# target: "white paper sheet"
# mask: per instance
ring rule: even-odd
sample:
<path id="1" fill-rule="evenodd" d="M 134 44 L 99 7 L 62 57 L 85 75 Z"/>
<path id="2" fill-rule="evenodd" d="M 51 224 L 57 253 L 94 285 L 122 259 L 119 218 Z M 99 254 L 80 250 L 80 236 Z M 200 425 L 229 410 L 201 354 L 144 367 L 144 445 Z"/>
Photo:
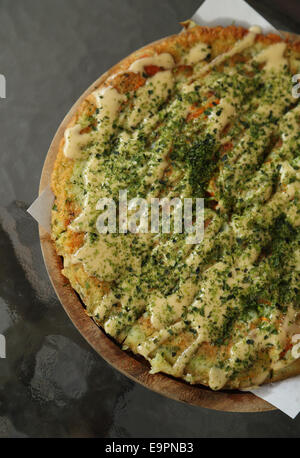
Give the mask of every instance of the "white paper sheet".
<path id="1" fill-rule="evenodd" d="M 248 28 L 252 25 L 259 25 L 262 29 L 264 33 L 276 32 L 275 28 L 243 0 L 206 0 L 196 12 L 192 18 L 197 24 L 211 26 L 221 25 L 226 26 L 231 24 L 240 25 Z M 265 400 L 279 409 L 294 419 L 300 411 L 300 376 L 294 378 L 250 390 L 257 396 Z M 28 211 L 38 222 L 45 230 L 50 231 L 50 213 L 54 197 L 50 188 L 48 187 L 43 192 L 33 203 L 29 208 Z"/>
<path id="2" fill-rule="evenodd" d="M 253 25 L 259 25 L 264 33 L 276 32 L 276 29 L 265 19 L 259 14 L 243 0 L 206 0 L 196 12 L 191 19 L 200 25 L 214 26 L 223 25 L 221 26 L 238 25 L 247 28 Z"/>
<path id="3" fill-rule="evenodd" d="M 294 419 L 298 414 L 300 410 L 300 375 L 283 381 L 263 386 L 253 390 L 251 392 L 275 406 L 289 416 Z"/>
<path id="4" fill-rule="evenodd" d="M 54 200 L 54 195 L 50 187 L 51 186 L 47 186 L 35 201 L 31 205 L 27 210 L 28 213 L 49 233 L 51 229 L 51 210 Z"/>

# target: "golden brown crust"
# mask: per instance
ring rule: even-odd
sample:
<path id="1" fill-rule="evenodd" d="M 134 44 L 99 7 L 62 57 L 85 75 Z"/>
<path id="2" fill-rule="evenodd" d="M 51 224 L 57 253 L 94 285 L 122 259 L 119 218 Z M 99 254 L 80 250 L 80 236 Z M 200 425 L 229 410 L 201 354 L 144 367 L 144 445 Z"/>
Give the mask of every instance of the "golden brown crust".
<path id="1" fill-rule="evenodd" d="M 107 78 L 112 86 L 122 93 L 135 90 L 146 82 L 144 77 L 127 70 L 136 59 L 166 52 L 170 53 L 178 64 L 182 49 L 187 50 L 200 41 L 206 43 L 211 46 L 212 57 L 229 50 L 237 40 L 242 39 L 249 31 L 241 27 L 232 26 L 224 28 L 220 26 L 212 28 L 196 26 L 187 30 L 180 34 L 168 37 L 135 52 L 122 61 L 107 73 Z M 74 197 L 70 183 L 73 171 L 75 160 L 65 157 L 63 152 L 64 144 L 64 139 L 62 139 L 60 145 L 52 176 L 51 186 L 55 196 L 55 203 L 56 209 L 52 216 L 54 225 L 60 233 L 64 232 L 63 243 L 57 246 L 58 254 L 73 253 L 83 244 L 83 234 L 74 232 L 67 229 L 68 225 L 81 211 L 80 204 Z M 72 286 L 79 292 L 86 305 L 92 302 L 93 294 L 99 294 L 100 289 L 103 295 L 109 286 L 95 278 L 91 278 L 80 265 L 65 267 L 64 272 L 71 281 Z M 88 116 L 94 112 L 95 108 L 93 96 L 89 95 L 79 108 L 68 127 L 73 126 L 82 114 Z M 276 381 L 300 374 L 300 360 L 295 363 L 274 373 L 271 381 Z M 273 34 L 266 35 L 258 35 L 255 41 L 263 46 L 282 41 L 280 36 Z M 293 58 L 300 58 L 300 41 L 291 40 L 285 39 L 288 44 L 288 51 Z M 90 283 L 88 295 L 86 293 L 86 281 Z M 235 386 L 228 383 L 225 388 L 235 388 Z M 58 233 L 53 232 L 52 236 L 55 241 Z M 145 323 L 145 330 L 149 328 L 149 323 Z M 214 351 L 211 347 L 206 351 Z M 107 86 L 107 80 L 102 84 Z M 87 125 L 86 130 L 92 127 Z M 185 71 L 189 69 L 181 69 Z"/>

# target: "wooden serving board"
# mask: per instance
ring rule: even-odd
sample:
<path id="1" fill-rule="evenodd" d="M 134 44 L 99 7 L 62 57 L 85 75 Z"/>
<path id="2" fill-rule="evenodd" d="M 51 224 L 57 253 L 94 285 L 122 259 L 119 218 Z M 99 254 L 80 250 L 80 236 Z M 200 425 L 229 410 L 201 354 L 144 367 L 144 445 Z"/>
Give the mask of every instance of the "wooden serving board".
<path id="1" fill-rule="evenodd" d="M 258 412 L 274 410 L 274 406 L 248 392 L 230 391 L 215 391 L 200 385 L 192 385 L 163 374 L 149 375 L 150 366 L 146 360 L 131 353 L 121 350 L 120 346 L 104 333 L 85 312 L 84 305 L 65 277 L 61 274 L 62 260 L 57 254 L 49 234 L 40 226 L 39 231 L 42 251 L 45 263 L 49 276 L 57 295 L 70 319 L 82 335 L 101 357 L 118 370 L 131 379 L 152 390 L 173 399 L 190 404 L 212 409 L 231 412 Z M 67 126 L 81 103 L 94 88 L 105 81 L 109 75 L 113 73 L 118 64 L 95 81 L 82 95 L 69 111 L 59 127 L 52 141 L 46 157 L 40 181 L 39 194 L 50 184 L 51 175 L 61 139 Z M 283 33 L 290 38 L 300 38 L 295 35 Z"/>

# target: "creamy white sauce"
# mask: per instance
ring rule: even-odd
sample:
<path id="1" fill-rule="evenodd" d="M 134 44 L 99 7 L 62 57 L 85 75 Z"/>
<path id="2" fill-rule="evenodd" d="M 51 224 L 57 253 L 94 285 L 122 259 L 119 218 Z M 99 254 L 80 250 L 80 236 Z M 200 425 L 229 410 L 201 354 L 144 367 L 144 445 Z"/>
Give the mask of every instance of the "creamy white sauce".
<path id="1" fill-rule="evenodd" d="M 184 322 L 180 321 L 167 328 L 163 328 L 156 332 L 152 333 L 150 337 L 142 343 L 138 345 L 138 349 L 140 354 L 147 358 L 153 351 L 170 338 L 170 332 L 176 333 L 177 332 L 181 332 L 184 327 Z"/>
<path id="2" fill-rule="evenodd" d="M 265 63 L 264 70 L 266 71 L 277 70 L 283 67 L 288 63 L 286 58 L 284 55 L 286 48 L 286 43 L 280 42 L 271 45 L 265 49 L 254 58 L 259 63 Z"/>
<path id="3" fill-rule="evenodd" d="M 92 94 L 95 100 L 95 104 L 98 110 L 96 117 L 97 126 L 96 124 L 95 128 L 97 131 L 97 140 L 101 142 L 111 134 L 113 130 L 113 123 L 117 117 L 121 104 L 127 100 L 126 96 L 119 93 L 115 88 L 107 87 L 94 91 Z M 82 150 L 92 138 L 90 133 L 81 133 L 82 127 L 78 124 L 74 124 L 76 125 L 65 130 L 65 134 L 64 155 L 69 158 L 78 159 L 82 155 Z"/>
<path id="4" fill-rule="evenodd" d="M 252 46 L 255 41 L 257 34 L 260 32 L 258 27 L 255 27 L 248 32 L 241 40 L 235 43 L 231 49 L 227 52 L 223 53 L 219 55 L 208 64 L 199 70 L 198 75 L 193 75 L 193 79 L 198 77 L 204 74 L 208 71 L 215 66 L 219 65 L 227 59 L 239 53 Z"/>
<path id="5" fill-rule="evenodd" d="M 182 58 L 180 63 L 186 65 L 193 65 L 203 60 L 209 55 L 210 51 L 210 47 L 205 43 L 198 43 L 192 47 Z"/>
<path id="6" fill-rule="evenodd" d="M 78 159 L 82 158 L 83 153 L 83 149 L 91 139 L 90 133 L 81 133 L 82 129 L 82 125 L 76 124 L 75 125 L 65 130 L 64 137 L 65 142 L 63 151 L 65 156 L 71 159 Z"/>
<path id="7" fill-rule="evenodd" d="M 256 34 L 261 34 L 262 32 L 261 27 L 256 25 L 253 26 L 252 26 L 249 28 L 249 32 L 252 32 Z"/>
<path id="8" fill-rule="evenodd" d="M 137 73 L 143 73 L 145 66 L 149 66 L 152 65 L 156 66 L 161 67 L 165 70 L 173 68 L 175 64 L 174 60 L 171 54 L 167 53 L 162 53 L 160 54 L 142 58 L 135 61 L 130 65 L 129 70 L 130 71 Z"/>
<path id="9" fill-rule="evenodd" d="M 223 388 L 227 381 L 228 377 L 228 375 L 225 370 L 214 366 L 210 369 L 209 374 L 209 385 L 212 389 L 217 390 Z"/>
<path id="10" fill-rule="evenodd" d="M 103 280 L 108 281 L 116 280 L 124 271 L 129 265 L 137 274 L 140 269 L 138 258 L 129 258 L 127 250 L 124 247 L 124 243 L 126 246 L 125 236 L 114 237 L 111 233 L 106 235 L 102 235 L 93 245 L 87 239 L 85 242 L 72 257 L 72 262 L 74 263 L 81 262 L 83 265 L 86 272 L 93 276 L 97 276 Z M 94 254 L 97 252 L 98 256 Z"/>
<path id="11" fill-rule="evenodd" d="M 173 371 L 172 371 L 175 376 L 179 376 L 182 375 L 186 365 L 189 361 L 198 348 L 201 343 L 203 342 L 203 338 L 201 334 L 200 334 L 192 344 L 185 349 L 177 359 L 174 365 L 173 366 Z"/>
<path id="12" fill-rule="evenodd" d="M 292 355 L 294 359 L 296 359 L 300 358 L 300 334 L 295 334 L 297 335 L 293 335 L 292 339 L 292 343 L 294 344 L 292 348 Z"/>
<path id="13" fill-rule="evenodd" d="M 155 329 L 160 329 L 166 326 L 166 322 L 170 321 L 173 322 L 177 321 L 180 317 L 184 308 L 190 305 L 198 289 L 198 285 L 193 284 L 192 280 L 188 280 L 186 283 L 181 286 L 180 290 L 180 294 L 175 293 L 167 297 L 161 296 L 150 295 L 149 302 L 149 310 L 151 318 L 151 323 Z M 167 311 L 171 309 L 172 310 L 171 314 Z"/>
<path id="14" fill-rule="evenodd" d="M 96 105 L 99 111 L 96 117 L 98 124 L 98 140 L 99 138 L 99 134 L 103 136 L 111 134 L 113 130 L 113 123 L 117 117 L 122 103 L 127 101 L 127 97 L 123 94 L 120 94 L 115 88 L 111 87 L 106 87 L 95 91 L 91 94 L 95 97 Z"/>
<path id="15" fill-rule="evenodd" d="M 235 107 L 232 102 L 228 102 L 226 99 L 222 99 L 215 109 L 211 113 L 208 118 L 208 129 L 213 132 L 218 132 L 219 136 L 225 127 L 229 122 L 236 112 Z"/>
<path id="16" fill-rule="evenodd" d="M 168 97 L 174 85 L 174 79 L 170 70 L 165 71 L 160 71 L 153 76 L 147 79 L 146 84 L 138 89 L 136 92 L 136 97 L 131 111 L 127 119 L 127 123 L 130 128 L 134 127 L 142 121 L 151 110 L 154 114 L 160 103 L 161 103 Z"/>

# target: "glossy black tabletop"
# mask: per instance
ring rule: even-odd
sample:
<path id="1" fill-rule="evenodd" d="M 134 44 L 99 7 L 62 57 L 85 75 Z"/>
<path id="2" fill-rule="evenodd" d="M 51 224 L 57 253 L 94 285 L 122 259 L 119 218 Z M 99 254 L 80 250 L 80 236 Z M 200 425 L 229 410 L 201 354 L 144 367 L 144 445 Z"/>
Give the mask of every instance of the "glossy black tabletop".
<path id="1" fill-rule="evenodd" d="M 93 351 L 70 322 L 55 294 L 46 273 L 40 249 L 37 224 L 25 211 L 36 196 L 43 162 L 52 138 L 62 118 L 83 91 L 105 70 L 137 48 L 159 38 L 180 31 L 178 22 L 191 17 L 201 2 L 197 0 L 0 0 L 0 73 L 6 77 L 6 99 L 0 99 L 0 232 L 0 333 L 6 336 L 7 354 L 5 359 L 0 359 L 0 437 L 169 437 L 300 437 L 300 414 L 295 421 L 278 411 L 256 414 L 233 414 L 192 407 L 160 396 L 134 383 L 113 369 Z M 300 33 L 300 0 L 248 1 L 278 28 Z"/>

